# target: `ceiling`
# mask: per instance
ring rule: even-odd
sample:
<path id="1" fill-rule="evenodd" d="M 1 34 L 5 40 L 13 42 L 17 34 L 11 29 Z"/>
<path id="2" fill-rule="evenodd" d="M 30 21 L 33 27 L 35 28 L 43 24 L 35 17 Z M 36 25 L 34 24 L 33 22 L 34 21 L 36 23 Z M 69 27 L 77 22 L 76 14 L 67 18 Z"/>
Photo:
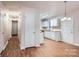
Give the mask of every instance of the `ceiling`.
<path id="1" fill-rule="evenodd" d="M 33 8 L 39 10 L 41 14 L 41 16 L 50 15 L 54 16 L 64 13 L 65 5 L 64 7 L 64 2 L 62 1 L 4 1 L 1 3 L 3 3 L 5 7 L 11 10 L 16 10 L 14 11 L 21 10 L 22 10 L 28 7 L 31 8 Z M 67 12 L 71 12 L 75 10 L 78 10 L 79 8 L 79 2 L 77 1 L 68 1 L 67 4 Z"/>

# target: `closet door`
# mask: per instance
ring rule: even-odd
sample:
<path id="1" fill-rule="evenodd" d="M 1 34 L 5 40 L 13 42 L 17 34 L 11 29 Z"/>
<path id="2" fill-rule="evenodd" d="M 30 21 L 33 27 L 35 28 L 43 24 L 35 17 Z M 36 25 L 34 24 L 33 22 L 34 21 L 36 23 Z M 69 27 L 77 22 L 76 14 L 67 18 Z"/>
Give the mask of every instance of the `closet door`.
<path id="1" fill-rule="evenodd" d="M 62 21 L 61 24 L 61 30 L 62 40 L 66 42 L 72 43 L 73 41 L 73 20 L 65 20 L 67 21 Z"/>
<path id="2" fill-rule="evenodd" d="M 35 46 L 35 25 L 34 21 L 35 23 L 34 14 L 32 12 L 28 11 L 25 15 L 25 19 L 24 22 L 25 20 L 24 24 L 25 30 L 24 29 L 25 33 L 25 47 L 31 47 Z"/>
<path id="3" fill-rule="evenodd" d="M 39 12 L 36 11 L 35 14 L 35 22 L 34 20 L 35 24 L 35 45 L 38 46 L 42 43 L 43 43 L 43 37 L 42 39 L 43 35 L 42 37 L 43 34 L 40 30 L 40 17 Z"/>
<path id="4" fill-rule="evenodd" d="M 35 32 L 36 34 L 35 27 L 35 17 L 34 13 L 30 12 L 29 13 L 29 20 L 28 18 L 29 22 L 29 37 L 30 43 L 29 41 L 30 45 L 29 43 L 30 46 L 35 46 L 35 42 L 36 44 L 35 39 L 36 41 L 35 36 Z"/>
<path id="5" fill-rule="evenodd" d="M 23 49 L 29 47 L 33 47 L 39 45 L 40 43 L 39 38 L 40 40 L 40 24 L 38 16 L 40 16 L 36 14 L 39 14 L 35 12 L 37 11 L 31 10 L 27 10 L 27 11 L 23 13 L 23 15 L 22 20 L 23 18 L 22 22 L 21 35 L 21 48 Z"/>

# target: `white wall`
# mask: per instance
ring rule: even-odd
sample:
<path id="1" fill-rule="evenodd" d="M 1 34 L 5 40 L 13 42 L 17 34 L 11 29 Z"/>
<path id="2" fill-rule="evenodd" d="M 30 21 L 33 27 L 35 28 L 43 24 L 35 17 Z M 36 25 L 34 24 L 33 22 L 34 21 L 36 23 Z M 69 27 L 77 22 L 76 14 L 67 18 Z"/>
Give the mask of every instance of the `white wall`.
<path id="1" fill-rule="evenodd" d="M 5 50 L 5 48 L 7 44 L 9 39 L 10 39 L 11 35 L 11 29 L 10 31 L 11 27 L 11 22 L 8 18 L 7 10 L 6 10 L 4 6 L 0 1 L 0 53 L 4 48 Z"/>
<path id="2" fill-rule="evenodd" d="M 70 14 L 72 18 L 74 23 L 73 24 L 74 37 L 74 43 L 78 45 L 79 45 L 79 11 L 76 11 Z"/>
<path id="3" fill-rule="evenodd" d="M 21 39 L 21 34 L 22 22 L 22 16 L 20 12 L 20 14 L 19 17 L 20 15 L 18 22 L 18 36 L 20 42 Z"/>
<path id="4" fill-rule="evenodd" d="M 2 23 L 1 14 L 1 9 L 0 12 L 0 54 L 4 48 L 3 49 L 4 43 L 4 39 L 2 29 L 3 31 L 2 27 Z"/>
<path id="5" fill-rule="evenodd" d="M 71 44 L 79 46 L 79 10 L 75 10 L 74 12 L 71 12 L 66 15 L 71 17 L 73 22 L 72 21 L 73 25 L 72 23 L 73 27 L 72 31 L 73 30 L 72 32 L 73 36 L 71 40 L 70 39 L 69 40 L 67 36 L 65 40 L 62 39 L 63 41 Z M 61 34 L 63 37 L 64 32 L 63 34 Z M 70 27 L 69 27 L 70 29 L 72 28 Z M 65 28 L 66 28 L 66 27 L 65 26 Z M 65 31 L 65 33 L 66 33 L 66 32 Z"/>
<path id="6" fill-rule="evenodd" d="M 6 12 L 2 12 L 4 11 L 4 7 L 2 3 L 1 1 L 0 4 L 0 54 L 5 47 L 6 45 L 6 41 L 5 43 L 6 39 L 5 41 L 4 36 L 3 26 L 4 14 Z"/>
<path id="7" fill-rule="evenodd" d="M 5 36 L 8 41 L 11 37 L 11 28 L 12 24 L 10 18 L 9 20 L 9 16 L 7 12 L 8 11 L 5 11 L 6 15 L 5 15 L 4 19 L 3 23 L 4 21 L 4 27 L 3 25 L 4 28 Z"/>
<path id="8" fill-rule="evenodd" d="M 6 13 L 4 8 L 2 6 L 0 9 L 0 54 L 2 50 L 5 49 L 6 46 L 8 42 L 7 39 L 8 41 L 8 34 L 6 34 L 10 32 L 8 31 L 7 30 L 6 17 Z"/>
<path id="9" fill-rule="evenodd" d="M 73 33 L 74 35 L 73 30 L 73 20 L 74 19 L 70 20 L 61 21 L 61 28 L 62 40 L 63 41 L 70 43 L 73 43 Z"/>

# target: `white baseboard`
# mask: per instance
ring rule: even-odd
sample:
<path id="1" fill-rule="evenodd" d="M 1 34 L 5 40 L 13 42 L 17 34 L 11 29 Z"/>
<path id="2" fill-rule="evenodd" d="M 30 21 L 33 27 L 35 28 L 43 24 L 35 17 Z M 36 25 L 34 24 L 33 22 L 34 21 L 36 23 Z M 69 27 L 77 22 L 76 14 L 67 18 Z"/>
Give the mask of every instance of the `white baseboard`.
<path id="1" fill-rule="evenodd" d="M 21 51 L 22 50 L 26 48 L 33 47 L 40 47 L 40 44 L 33 46 L 28 46 L 26 47 L 20 46 Z"/>
<path id="2" fill-rule="evenodd" d="M 0 51 L 0 53 L 5 49 L 8 43 L 8 41 L 7 41 Z"/>
<path id="3" fill-rule="evenodd" d="M 34 47 L 40 47 L 40 44 L 39 44 Z"/>
<path id="4" fill-rule="evenodd" d="M 8 41 L 7 41 L 4 46 L 3 49 L 3 51 L 6 47 L 8 43 Z"/>
<path id="5" fill-rule="evenodd" d="M 78 46 L 79 48 L 79 44 L 71 42 L 70 43 L 65 41 L 61 41 L 63 42 L 76 46 Z"/>
<path id="6" fill-rule="evenodd" d="M 20 49 L 22 50 L 26 48 L 20 45 Z"/>
<path id="7" fill-rule="evenodd" d="M 20 47 L 21 50 L 25 49 L 25 47 Z"/>
<path id="8" fill-rule="evenodd" d="M 79 47 L 79 44 L 76 43 L 72 44 Z"/>

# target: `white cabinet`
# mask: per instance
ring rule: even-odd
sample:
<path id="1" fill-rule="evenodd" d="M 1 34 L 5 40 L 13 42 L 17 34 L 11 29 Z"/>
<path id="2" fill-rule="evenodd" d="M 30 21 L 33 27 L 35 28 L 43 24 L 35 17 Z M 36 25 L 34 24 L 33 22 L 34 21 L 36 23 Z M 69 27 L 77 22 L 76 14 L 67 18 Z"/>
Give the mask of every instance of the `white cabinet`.
<path id="1" fill-rule="evenodd" d="M 59 31 L 55 32 L 53 33 L 55 33 L 55 37 L 53 37 L 57 40 L 55 41 L 61 41 L 61 32 Z"/>
<path id="2" fill-rule="evenodd" d="M 54 39 L 55 35 L 54 36 L 55 33 L 51 31 L 45 31 L 45 37 L 52 39 Z"/>
<path id="3" fill-rule="evenodd" d="M 45 37 L 53 40 L 60 41 L 61 40 L 61 36 L 60 31 L 45 31 Z"/>
<path id="4" fill-rule="evenodd" d="M 40 44 L 43 44 L 44 42 L 44 33 L 42 32 L 40 32 Z"/>
<path id="5" fill-rule="evenodd" d="M 46 21 L 42 21 L 42 27 L 46 27 L 49 28 L 49 21 L 47 19 Z"/>
<path id="6" fill-rule="evenodd" d="M 27 8 L 27 10 L 23 12 L 22 16 L 21 29 L 21 33 L 20 37 L 21 35 L 20 44 L 21 49 L 24 49 L 28 47 L 32 47 L 35 46 L 40 45 L 40 24 L 39 20 L 40 22 L 39 16 L 39 12 L 38 12 L 35 10 L 29 8 L 28 10 Z"/>

